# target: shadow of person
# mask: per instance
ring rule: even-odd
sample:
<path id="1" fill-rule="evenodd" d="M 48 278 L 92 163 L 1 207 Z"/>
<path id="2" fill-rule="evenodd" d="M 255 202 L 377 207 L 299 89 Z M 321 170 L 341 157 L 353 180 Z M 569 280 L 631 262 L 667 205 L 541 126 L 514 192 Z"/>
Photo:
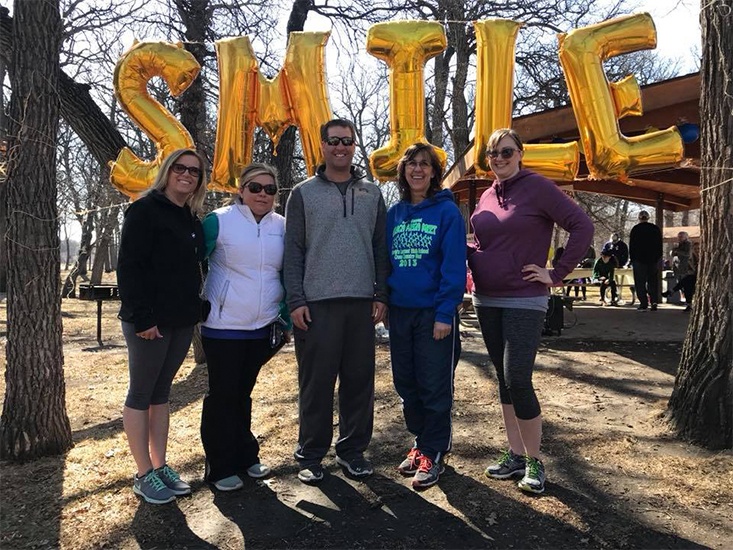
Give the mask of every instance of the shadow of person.
<path id="1" fill-rule="evenodd" d="M 189 527 L 185 516 L 178 506 L 178 502 L 162 505 L 154 505 L 146 503 L 141 499 L 132 522 L 130 530 L 141 549 L 178 548 L 216 549 L 217 547 L 200 538 Z"/>
<path id="2" fill-rule="evenodd" d="M 427 500 L 409 486 L 409 479 L 405 479 L 404 484 L 378 474 L 363 482 L 350 482 L 336 474 L 331 476 L 317 487 L 327 499 L 326 503 L 302 500 L 297 503 L 297 507 L 317 517 L 331 527 L 328 545 L 332 547 L 355 547 L 378 548 L 411 547 L 438 548 L 485 548 L 491 541 L 460 518 Z"/>
<path id="3" fill-rule="evenodd" d="M 686 548 L 703 548 L 693 542 L 647 525 L 630 511 L 625 512 L 621 502 L 614 502 L 614 496 L 574 491 L 552 482 L 547 482 L 545 492 L 540 495 L 522 493 L 516 486 L 518 479 L 496 480 L 479 480 L 449 469 L 440 481 L 443 490 L 452 506 L 461 511 L 472 524 L 492 537 L 498 547 L 566 547 L 570 548 L 587 547 Z"/>
<path id="4" fill-rule="evenodd" d="M 287 499 L 295 493 L 286 483 L 277 478 L 257 481 L 245 478 L 243 489 L 231 492 L 222 492 L 211 489 L 214 495 L 213 504 L 225 518 L 234 524 L 241 532 L 243 539 L 238 546 L 249 548 L 278 548 L 287 547 L 306 548 L 320 546 L 319 542 L 328 527 L 308 514 L 304 514 L 283 502 L 280 498 Z M 229 535 L 230 541 L 234 535 Z"/>

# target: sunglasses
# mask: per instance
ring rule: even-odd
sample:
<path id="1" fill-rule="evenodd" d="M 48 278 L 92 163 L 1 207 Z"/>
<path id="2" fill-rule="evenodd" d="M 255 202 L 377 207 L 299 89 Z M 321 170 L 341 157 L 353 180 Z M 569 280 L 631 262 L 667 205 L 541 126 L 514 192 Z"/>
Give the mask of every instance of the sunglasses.
<path id="1" fill-rule="evenodd" d="M 495 150 L 491 150 L 487 151 L 487 156 L 492 159 L 495 159 L 501 156 L 501 158 L 506 160 L 511 158 L 518 149 L 509 147 L 505 147 L 499 151 Z"/>
<path id="2" fill-rule="evenodd" d="M 355 142 L 354 138 L 348 137 L 340 137 L 332 136 L 325 139 L 325 143 L 331 146 L 335 146 L 339 145 L 339 143 L 345 146 L 352 146 Z"/>
<path id="3" fill-rule="evenodd" d="M 183 164 L 178 163 L 174 163 L 171 167 L 172 171 L 177 174 L 183 174 L 187 171 L 192 176 L 196 178 L 200 176 L 201 172 L 200 168 L 192 166 L 187 166 Z"/>
<path id="4" fill-rule="evenodd" d="M 243 188 L 247 188 L 251 193 L 256 194 L 260 193 L 263 189 L 267 195 L 273 196 L 277 194 L 278 190 L 277 185 L 273 184 L 262 185 L 261 183 L 255 182 L 249 182 L 244 185 Z"/>

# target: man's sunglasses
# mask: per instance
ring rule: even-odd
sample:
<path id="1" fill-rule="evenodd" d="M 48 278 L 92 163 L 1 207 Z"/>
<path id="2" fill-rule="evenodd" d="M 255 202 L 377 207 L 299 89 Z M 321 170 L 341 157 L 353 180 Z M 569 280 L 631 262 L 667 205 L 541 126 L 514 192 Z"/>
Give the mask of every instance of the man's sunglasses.
<path id="1" fill-rule="evenodd" d="M 487 156 L 492 159 L 496 159 L 497 157 L 501 156 L 501 158 L 506 160 L 511 158 L 518 149 L 509 147 L 505 147 L 498 151 L 496 150 L 491 150 L 487 151 Z"/>
<path id="2" fill-rule="evenodd" d="M 184 174 L 187 170 L 190 175 L 196 178 L 200 176 L 201 172 L 200 168 L 192 166 L 187 166 L 183 164 L 178 163 L 174 163 L 171 167 L 172 171 L 177 174 Z"/>
<path id="3" fill-rule="evenodd" d="M 278 188 L 276 184 L 271 184 L 263 185 L 257 182 L 249 182 L 244 185 L 251 193 L 256 194 L 260 193 L 263 189 L 267 195 L 273 196 L 277 194 Z"/>
<path id="4" fill-rule="evenodd" d="M 348 137 L 341 137 L 334 136 L 326 138 L 325 143 L 331 146 L 336 146 L 340 143 L 345 146 L 352 146 L 355 142 L 354 138 Z"/>

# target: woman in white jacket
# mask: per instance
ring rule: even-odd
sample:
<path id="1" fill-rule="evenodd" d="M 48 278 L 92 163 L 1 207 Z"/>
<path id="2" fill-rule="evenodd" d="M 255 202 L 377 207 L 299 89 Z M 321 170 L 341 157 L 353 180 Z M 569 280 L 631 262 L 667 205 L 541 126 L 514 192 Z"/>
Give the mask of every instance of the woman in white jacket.
<path id="1" fill-rule="evenodd" d="M 209 390 L 203 404 L 201 432 L 206 458 L 205 479 L 220 491 L 231 491 L 243 487 L 241 473 L 257 479 L 271 473 L 268 467 L 260 463 L 258 442 L 251 431 L 251 395 L 260 369 L 279 348 L 272 342 L 273 324 L 280 322 L 280 304 L 285 296 L 280 275 L 282 268 L 284 241 L 284 218 L 273 210 L 278 189 L 276 168 L 262 164 L 250 164 L 241 173 L 238 194 L 231 205 L 215 210 L 204 219 L 203 225 L 209 264 L 204 293 L 211 304 L 211 309 L 201 328 L 202 340 L 207 362 Z"/>

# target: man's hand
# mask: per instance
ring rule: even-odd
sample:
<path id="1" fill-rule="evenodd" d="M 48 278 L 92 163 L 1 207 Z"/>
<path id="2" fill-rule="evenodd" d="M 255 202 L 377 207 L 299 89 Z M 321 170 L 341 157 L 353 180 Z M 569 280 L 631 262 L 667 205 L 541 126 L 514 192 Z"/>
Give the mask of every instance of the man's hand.
<path id="1" fill-rule="evenodd" d="M 291 318 L 294 326 L 304 331 L 308 331 L 308 324 L 312 321 L 308 306 L 300 306 L 291 312 Z"/>
<path id="2" fill-rule="evenodd" d="M 387 305 L 381 302 L 374 301 L 372 311 L 372 318 L 375 325 L 385 320 L 387 311 Z"/>
<path id="3" fill-rule="evenodd" d="M 440 340 L 446 337 L 451 333 L 452 325 L 441 322 L 436 321 L 434 324 L 433 338 L 436 340 Z"/>

